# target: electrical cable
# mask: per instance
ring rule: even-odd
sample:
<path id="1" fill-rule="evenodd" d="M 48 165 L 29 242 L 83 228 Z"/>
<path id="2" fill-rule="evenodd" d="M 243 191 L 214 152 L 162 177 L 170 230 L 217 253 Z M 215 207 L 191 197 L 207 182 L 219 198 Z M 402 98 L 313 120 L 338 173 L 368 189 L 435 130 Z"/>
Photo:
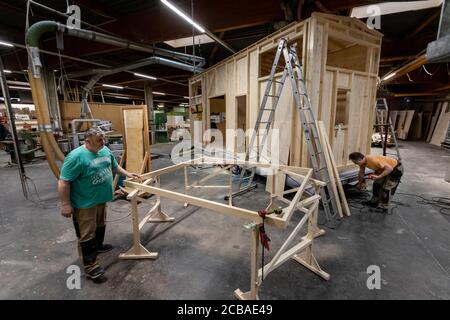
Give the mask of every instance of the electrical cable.
<path id="1" fill-rule="evenodd" d="M 50 205 L 46 204 L 44 200 L 42 200 L 37 189 L 36 185 L 33 180 L 29 177 L 25 175 L 24 178 L 25 182 L 25 186 L 27 193 L 25 196 L 26 200 L 44 209 L 53 209 L 58 207 L 57 203 Z M 36 196 L 37 200 L 29 196 L 31 195 L 29 183 L 33 186 L 34 192 Z M 55 200 L 53 199 L 48 199 L 51 200 Z"/>
<path id="2" fill-rule="evenodd" d="M 415 204 L 425 205 L 429 205 L 438 209 L 441 214 L 445 215 L 450 216 L 450 198 L 446 197 L 432 197 L 431 199 L 418 195 L 409 193 L 397 192 L 396 191 L 395 195 L 409 196 L 418 198 Z M 362 204 L 361 202 L 366 201 L 371 197 L 371 193 L 366 190 L 347 196 L 347 201 L 350 207 L 357 209 L 361 213 L 366 213 L 370 207 Z M 392 209 L 390 214 L 393 214 L 394 210 L 402 206 L 406 206 L 405 204 L 399 201 L 390 201 L 395 205 L 390 208 Z"/>
<path id="3" fill-rule="evenodd" d="M 432 76 L 437 73 L 438 70 L 440 69 L 441 65 L 439 64 L 433 73 L 431 73 L 426 69 L 425 65 L 422 65 L 423 70 L 429 75 Z"/>
<path id="4" fill-rule="evenodd" d="M 411 82 L 415 82 L 410 78 L 409 73 L 406 73 L 407 76 L 409 81 Z"/>
<path id="5" fill-rule="evenodd" d="M 436 196 L 429 199 L 419 195 L 407 193 L 397 193 L 397 194 L 414 197 L 421 199 L 416 201 L 417 204 L 429 205 L 436 208 L 439 208 L 439 212 L 444 215 L 450 216 L 450 198 L 446 197 L 440 197 Z"/>

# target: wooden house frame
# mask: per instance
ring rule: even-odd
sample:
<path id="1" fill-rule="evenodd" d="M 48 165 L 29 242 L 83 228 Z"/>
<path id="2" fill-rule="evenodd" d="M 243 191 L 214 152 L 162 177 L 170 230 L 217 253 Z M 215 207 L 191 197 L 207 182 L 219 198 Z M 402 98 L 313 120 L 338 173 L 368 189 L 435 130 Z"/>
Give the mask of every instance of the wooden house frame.
<path id="1" fill-rule="evenodd" d="M 369 152 L 371 139 L 373 117 L 376 100 L 376 94 L 382 35 L 378 32 L 370 29 L 358 19 L 321 13 L 313 13 L 310 19 L 291 24 L 190 79 L 189 85 L 190 95 L 191 134 L 197 143 L 204 144 L 208 142 L 203 135 L 207 129 L 211 128 L 211 113 L 218 108 L 225 112 L 225 126 L 226 148 L 228 152 L 237 153 L 236 134 L 231 129 L 253 129 L 277 46 L 281 38 L 287 39 L 289 43 L 297 42 L 297 53 L 304 68 L 306 85 L 316 119 L 323 121 L 333 152 L 337 167 L 349 166 L 348 154 L 353 151 Z M 283 90 L 274 119 L 273 128 L 278 128 L 283 142 L 280 146 L 280 160 L 292 166 L 309 167 L 309 158 L 291 88 L 288 80 Z M 203 131 L 194 133 L 194 124 L 198 124 Z M 276 76 L 281 77 L 282 69 Z M 220 99 L 221 105 L 216 103 Z"/>
<path id="2" fill-rule="evenodd" d="M 273 167 L 269 164 L 253 163 L 236 160 L 226 160 L 208 157 L 201 157 L 141 175 L 145 182 L 137 182 L 129 179 L 125 183 L 126 187 L 134 190 L 127 196 L 131 201 L 131 211 L 133 231 L 133 246 L 126 252 L 120 255 L 120 259 L 154 259 L 158 257 L 158 252 L 150 252 L 140 243 L 140 230 L 148 223 L 173 222 L 174 218 L 161 211 L 161 198 L 167 198 L 184 203 L 184 206 L 193 205 L 208 209 L 212 211 L 247 220 L 245 227 L 251 231 L 251 273 L 250 290 L 246 292 L 236 289 L 234 293 L 238 299 L 258 299 L 258 293 L 264 277 L 290 259 L 294 260 L 326 280 L 331 277 L 321 269 L 313 253 L 313 240 L 325 232 L 317 227 L 318 206 L 320 199 L 318 188 L 325 186 L 323 182 L 312 179 L 312 169 L 286 166 Z M 258 212 L 238 207 L 232 205 L 232 197 L 229 197 L 228 204 L 225 204 L 188 195 L 189 190 L 195 188 L 211 188 L 224 189 L 230 196 L 233 191 L 232 174 L 229 168 L 234 165 L 252 167 L 271 168 L 275 173 L 282 172 L 298 182 L 300 187 L 288 189 L 282 195 L 270 194 L 270 202 L 266 209 L 268 211 L 275 209 L 274 200 L 288 204 L 277 214 L 266 215 L 264 222 L 279 229 L 284 229 L 291 223 L 294 212 L 299 212 L 304 214 L 292 231 L 270 261 L 260 268 L 258 256 L 260 251 L 259 228 L 263 223 L 263 218 Z M 161 175 L 184 169 L 184 176 L 185 180 L 184 193 L 167 190 L 161 187 Z M 138 201 L 146 201 L 139 196 L 142 192 L 156 195 L 156 201 L 143 219 L 139 223 L 138 212 Z M 188 171 L 189 166 L 200 167 L 205 165 L 216 167 L 210 174 L 190 184 L 188 180 Z M 229 176 L 228 185 L 205 185 L 204 182 L 225 171 Z M 300 232 L 306 224 L 306 233 L 299 242 L 295 244 L 294 239 Z M 285 195 L 294 193 L 292 200 L 286 199 Z M 305 193 L 306 189 L 312 190 L 312 195 Z"/>

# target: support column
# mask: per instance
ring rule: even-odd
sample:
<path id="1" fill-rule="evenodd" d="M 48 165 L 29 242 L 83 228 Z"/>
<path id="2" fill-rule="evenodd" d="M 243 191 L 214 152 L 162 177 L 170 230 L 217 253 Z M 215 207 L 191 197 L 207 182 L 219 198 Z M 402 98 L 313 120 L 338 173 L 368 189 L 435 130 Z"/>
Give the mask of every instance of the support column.
<path id="1" fill-rule="evenodd" d="M 153 99 L 152 86 L 150 81 L 145 81 L 144 85 L 145 103 L 147 105 L 148 117 L 148 125 L 150 129 L 150 139 L 151 144 L 155 144 L 155 133 L 156 127 L 154 119 L 154 103 Z"/>

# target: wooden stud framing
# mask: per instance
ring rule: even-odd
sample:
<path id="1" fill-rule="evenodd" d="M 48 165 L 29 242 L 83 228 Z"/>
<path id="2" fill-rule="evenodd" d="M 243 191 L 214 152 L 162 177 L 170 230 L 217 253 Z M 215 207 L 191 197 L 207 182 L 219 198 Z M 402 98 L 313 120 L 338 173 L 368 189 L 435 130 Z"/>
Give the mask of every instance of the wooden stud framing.
<path id="1" fill-rule="evenodd" d="M 321 13 L 313 13 L 311 18 L 298 23 L 293 23 L 263 39 L 190 79 L 190 89 L 200 83 L 202 90 L 201 98 L 205 106 L 203 114 L 203 130 L 209 128 L 208 102 L 211 97 L 225 95 L 226 101 L 227 129 L 236 129 L 235 115 L 236 111 L 236 97 L 245 95 L 247 100 L 246 128 L 253 128 L 261 101 L 261 88 L 267 80 L 267 74 L 261 73 L 266 64 L 270 65 L 274 58 L 271 54 L 281 38 L 286 38 L 291 43 L 296 42 L 298 53 L 304 67 L 306 85 L 317 120 L 323 120 L 335 157 L 338 170 L 350 164 L 348 154 L 356 150 L 367 154 L 370 149 L 372 114 L 375 105 L 377 80 L 382 36 L 379 32 L 370 29 L 358 19 Z M 293 166 L 309 167 L 309 158 L 298 115 L 292 99 L 286 99 L 291 89 L 286 86 L 280 99 L 285 99 L 279 105 L 276 113 L 281 112 L 285 119 L 294 119 L 289 127 L 291 137 L 280 144 L 280 158 L 289 159 L 285 164 Z M 335 128 L 337 90 L 345 88 L 349 92 L 348 121 L 342 126 Z M 275 115 L 274 128 L 286 131 L 286 126 L 279 114 Z M 234 139 L 226 139 L 226 151 L 238 152 Z M 195 141 L 201 141 L 193 132 Z M 279 189 L 276 182 L 275 189 Z"/>

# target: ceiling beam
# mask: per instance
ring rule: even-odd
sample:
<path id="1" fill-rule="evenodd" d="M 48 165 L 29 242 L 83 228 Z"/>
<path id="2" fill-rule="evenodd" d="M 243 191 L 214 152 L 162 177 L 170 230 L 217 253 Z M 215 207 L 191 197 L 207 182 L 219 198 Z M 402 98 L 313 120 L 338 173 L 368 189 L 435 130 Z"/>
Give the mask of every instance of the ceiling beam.
<path id="1" fill-rule="evenodd" d="M 76 0 L 75 3 L 85 7 L 89 9 L 91 11 L 100 16 L 110 19 L 117 19 L 119 16 L 114 12 L 108 8 L 97 3 L 91 0 Z"/>
<path id="2" fill-rule="evenodd" d="M 438 95 L 447 94 L 447 92 L 450 88 L 450 83 L 445 84 L 445 85 L 427 90 L 421 89 L 425 91 L 404 92 L 398 93 L 394 93 L 394 96 L 397 97 L 418 96 L 433 95 Z"/>
<path id="3" fill-rule="evenodd" d="M 403 60 L 411 60 L 416 58 L 418 56 L 412 56 L 408 55 L 410 56 L 400 56 L 386 57 L 382 57 L 380 60 L 381 63 L 386 62 L 398 61 Z"/>
<path id="4" fill-rule="evenodd" d="M 418 25 L 414 31 L 407 36 L 409 38 L 413 37 L 419 33 L 425 28 L 432 22 L 440 16 L 440 7 L 439 10 L 436 11 L 432 14 L 426 19 Z"/>
<path id="5" fill-rule="evenodd" d="M 381 80 L 381 84 L 387 84 L 400 77 L 420 67 L 428 62 L 426 55 L 427 54 L 422 54 L 422 55 L 418 57 L 414 60 L 403 66 L 389 73 L 382 78 L 386 80 Z"/>

